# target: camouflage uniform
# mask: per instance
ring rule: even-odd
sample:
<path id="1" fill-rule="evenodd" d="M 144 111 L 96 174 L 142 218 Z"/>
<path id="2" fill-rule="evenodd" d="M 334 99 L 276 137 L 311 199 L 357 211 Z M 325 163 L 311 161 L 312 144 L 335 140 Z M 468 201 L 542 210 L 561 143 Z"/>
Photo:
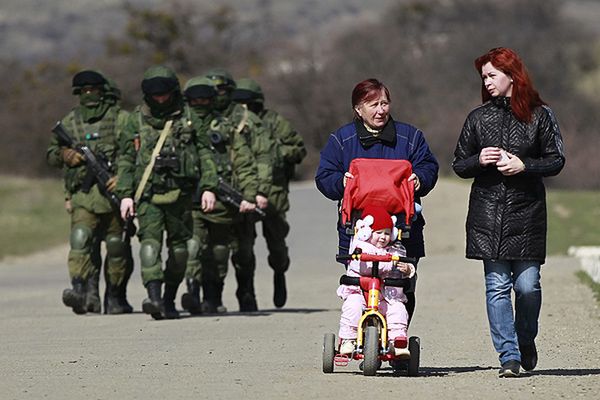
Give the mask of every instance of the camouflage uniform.
<path id="1" fill-rule="evenodd" d="M 223 86 L 228 89 L 225 93 L 221 93 L 217 96 L 216 107 L 223 117 L 229 120 L 242 134 L 252 152 L 256 166 L 257 173 L 256 177 L 258 186 L 256 194 L 267 198 L 271 190 L 272 172 L 272 165 L 274 154 L 274 142 L 268 132 L 264 130 L 263 124 L 259 117 L 244 105 L 232 103 L 231 96 L 236 84 L 226 71 L 218 70 L 212 70 L 205 75 L 213 81 L 217 87 Z M 232 260 L 236 273 L 236 279 L 238 283 L 236 294 L 241 311 L 256 311 L 257 307 L 253 282 L 253 278 L 256 267 L 256 261 L 253 249 L 256 236 L 255 225 L 256 219 L 253 214 L 238 214 L 234 222 L 234 236 Z"/>
<path id="2" fill-rule="evenodd" d="M 100 274 L 102 267 L 101 246 L 102 240 L 93 240 L 91 258 L 94 269 L 92 274 L 88 279 L 87 284 L 86 303 L 88 312 L 100 312 L 101 306 L 99 294 L 99 288 Z M 120 109 L 117 121 L 117 126 L 123 127 L 130 114 L 129 112 L 121 108 L 120 102 L 121 98 L 121 92 L 115 81 L 108 77 L 106 77 L 108 84 L 108 89 L 105 94 L 105 101 Z M 125 312 L 132 312 L 133 308 L 126 300 L 126 294 L 127 284 L 134 268 L 134 262 L 132 252 L 130 237 L 128 235 L 124 243 L 126 248 L 125 255 L 127 265 L 126 270 L 125 284 L 120 286 L 119 296 L 123 305 L 125 305 Z M 104 313 L 113 314 L 117 313 L 109 302 L 110 296 L 110 286 L 105 284 L 104 303 Z M 107 263 L 108 259 L 104 259 L 104 274 L 105 282 L 110 282 L 107 273 Z"/>
<path id="3" fill-rule="evenodd" d="M 168 67 L 154 66 L 145 71 L 142 83 L 145 104 L 136 108 L 128 120 L 121 141 L 121 152 L 118 159 L 119 178 L 116 192 L 123 198 L 121 208 L 133 198 L 136 191 L 140 191 L 140 183 L 161 135 L 168 121 L 172 121 L 172 125 L 148 178 L 135 204 L 139 224 L 140 256 L 143 283 L 148 291 L 148 297 L 142 304 L 142 309 L 156 319 L 180 317 L 174 303 L 177 289 L 184 276 L 188 256 L 187 241 L 192 237 L 192 194 L 200 184 L 200 190 L 214 190 L 216 186 L 216 168 L 211 159 L 203 156 L 209 151 L 205 143 L 198 136 L 191 121 L 185 117 L 183 100 L 176 75 Z M 161 251 L 164 231 L 166 231 L 166 242 L 168 249 L 168 258 L 164 272 L 162 268 Z M 161 289 L 163 281 L 165 285 L 164 294 L 161 298 Z M 162 103 L 157 97 L 167 97 Z"/>
<path id="4" fill-rule="evenodd" d="M 233 100 L 246 105 L 261 118 L 269 138 L 275 142 L 275 154 L 273 158 L 272 182 L 270 191 L 268 193 L 269 204 L 266 210 L 266 216 L 262 221 L 262 230 L 268 249 L 268 263 L 274 272 L 274 304 L 278 307 L 282 307 L 285 303 L 287 296 L 284 273 L 288 270 L 290 262 L 287 245 L 285 239 L 289 232 L 289 225 L 286 219 L 286 213 L 289 209 L 289 181 L 293 178 L 295 165 L 301 162 L 306 155 L 306 150 L 301 136 L 294 130 L 286 119 L 273 110 L 263 109 L 264 97 L 261 87 L 252 79 L 239 79 L 237 83 L 237 87 L 233 94 Z M 246 237 L 256 237 L 254 226 L 247 225 L 253 231 L 247 233 Z M 252 269 L 252 275 L 245 278 L 250 280 L 254 278 Z M 238 280 L 238 285 L 247 284 Z"/>
<path id="5" fill-rule="evenodd" d="M 106 241 L 107 254 L 105 262 L 105 273 L 107 288 L 105 299 L 105 312 L 112 314 L 129 313 L 133 310 L 126 300 L 125 289 L 132 269 L 130 249 L 129 245 L 122 240 L 122 223 L 118 213 L 112 208 L 110 203 L 100 192 L 95 182 L 88 190 L 82 187 L 88 170 L 83 162 L 73 165 L 66 161 L 65 156 L 70 150 L 62 146 L 54 135 L 47 151 L 47 159 L 50 165 L 63 169 L 64 175 L 66 198 L 70 203 L 71 222 L 70 249 L 68 257 L 69 272 L 73 288 L 63 291 L 63 302 L 76 313 L 99 312 L 98 277 L 101 263 L 100 244 L 102 240 Z M 61 122 L 77 142 L 85 144 L 99 157 L 103 157 L 114 165 L 118 148 L 118 139 L 128 112 L 120 109 L 110 98 L 110 87 L 106 78 L 100 72 L 87 70 L 77 73 L 73 78 L 73 94 L 79 95 L 81 104 L 73 109 Z M 82 90 L 84 88 L 96 88 L 97 92 Z"/>
<path id="6" fill-rule="evenodd" d="M 186 270 L 186 281 L 188 292 L 182 296 L 182 306 L 193 314 L 202 312 L 211 313 L 222 313 L 227 311 L 222 302 L 223 285 L 227 272 L 232 239 L 232 225 L 234 217 L 238 212 L 237 208 L 217 200 L 215 209 L 207 214 L 197 207 L 193 210 L 194 236 L 188 243 L 189 258 Z M 253 202 L 256 195 L 256 171 L 252 154 L 246 142 L 227 119 L 212 113 L 212 106 L 216 92 L 211 80 L 204 77 L 197 77 L 190 80 L 185 87 L 184 94 L 188 103 L 187 109 L 199 134 L 210 142 L 210 148 L 217 167 L 218 176 L 240 190 L 247 201 Z M 205 106 L 195 105 L 198 99 L 207 99 Z M 203 287 L 203 302 L 201 305 L 199 295 L 201 283 Z"/>

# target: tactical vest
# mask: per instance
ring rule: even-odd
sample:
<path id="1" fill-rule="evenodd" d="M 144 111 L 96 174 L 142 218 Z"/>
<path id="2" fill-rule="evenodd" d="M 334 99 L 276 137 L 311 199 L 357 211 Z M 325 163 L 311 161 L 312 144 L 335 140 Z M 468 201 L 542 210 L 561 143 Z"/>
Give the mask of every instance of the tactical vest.
<path id="1" fill-rule="evenodd" d="M 182 116 L 173 120 L 173 124 L 157 158 L 149 181 L 144 191 L 147 194 L 162 194 L 179 189 L 185 193 L 192 193 L 200 177 L 199 157 L 196 146 L 196 132 L 190 120 Z M 145 121 L 142 111 L 138 109 L 139 137 L 140 146 L 136 158 L 136 181 L 139 182 L 146 167 L 150 162 L 150 158 L 163 129 L 155 128 Z"/>
<path id="2" fill-rule="evenodd" d="M 218 116 L 211 120 L 206 133 L 209 138 L 211 151 L 212 151 L 217 168 L 217 174 L 230 183 L 232 179 L 232 152 L 233 128 L 229 122 L 225 118 Z"/>
<path id="3" fill-rule="evenodd" d="M 110 163 L 113 167 L 111 172 L 115 173 L 115 167 L 117 144 L 117 121 L 119 109 L 111 106 L 99 121 L 92 123 L 85 123 L 78 109 L 73 110 L 64 120 L 63 123 L 73 136 L 76 142 L 86 145 L 94 152 L 97 157 L 103 158 Z M 88 171 L 84 163 L 76 168 L 65 168 L 65 187 L 68 192 L 73 193 L 77 192 L 80 188 Z"/>

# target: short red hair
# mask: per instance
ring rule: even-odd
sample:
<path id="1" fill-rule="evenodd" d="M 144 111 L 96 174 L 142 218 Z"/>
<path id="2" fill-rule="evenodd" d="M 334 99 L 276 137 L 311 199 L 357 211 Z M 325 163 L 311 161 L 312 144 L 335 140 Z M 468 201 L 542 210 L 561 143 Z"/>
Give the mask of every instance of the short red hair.
<path id="1" fill-rule="evenodd" d="M 517 119 L 523 122 L 530 122 L 532 119 L 533 110 L 541 105 L 546 104 L 540 97 L 538 93 L 535 89 L 524 64 L 516 52 L 511 49 L 502 47 L 498 47 L 490 50 L 486 53 L 476 59 L 474 64 L 481 77 L 482 67 L 489 62 L 497 69 L 501 71 L 512 79 L 513 83 L 511 99 L 511 108 Z M 492 97 L 487 90 L 482 80 L 481 92 L 482 94 L 482 102 L 488 101 Z"/>
<path id="2" fill-rule="evenodd" d="M 388 89 L 383 83 L 376 79 L 372 78 L 360 82 L 355 86 L 352 92 L 352 105 L 353 111 L 359 104 L 375 99 L 380 95 L 382 91 L 386 94 L 388 101 L 391 102 L 390 94 Z"/>

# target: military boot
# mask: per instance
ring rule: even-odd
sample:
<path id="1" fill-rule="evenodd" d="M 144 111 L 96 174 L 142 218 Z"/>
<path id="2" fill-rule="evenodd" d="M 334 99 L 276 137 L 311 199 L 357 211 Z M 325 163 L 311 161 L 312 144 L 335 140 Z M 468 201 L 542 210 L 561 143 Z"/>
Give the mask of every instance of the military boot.
<path id="1" fill-rule="evenodd" d="M 222 304 L 222 300 L 223 282 L 209 281 L 211 282 L 203 282 L 203 292 L 204 300 L 201 305 L 202 312 L 208 314 L 222 314 L 227 312 L 227 308 Z"/>
<path id="2" fill-rule="evenodd" d="M 248 274 L 239 273 L 236 269 L 236 277 L 238 285 L 236 292 L 236 296 L 238 300 L 240 312 L 254 312 L 258 311 L 253 282 L 254 281 L 253 276 L 248 276 Z"/>
<path id="3" fill-rule="evenodd" d="M 179 285 L 165 285 L 165 289 L 163 299 L 164 310 L 163 315 L 166 319 L 178 319 L 180 316 L 179 312 L 176 310 L 175 303 L 176 293 Z"/>
<path id="4" fill-rule="evenodd" d="M 64 290 L 62 296 L 62 300 L 65 305 L 72 308 L 74 313 L 79 314 L 86 314 L 86 283 L 80 278 L 72 278 L 72 288 Z"/>
<path id="5" fill-rule="evenodd" d="M 131 313 L 133 312 L 133 308 L 127 299 L 127 280 L 124 281 L 124 282 L 117 287 L 118 293 L 117 291 L 118 303 L 119 305 L 123 311 L 121 312 L 124 313 Z"/>
<path id="6" fill-rule="evenodd" d="M 116 285 L 108 283 L 107 285 L 105 297 L 105 313 L 110 314 L 121 314 L 126 313 L 125 308 L 120 304 L 119 293 L 119 287 Z"/>
<path id="7" fill-rule="evenodd" d="M 101 302 L 99 294 L 99 271 L 96 271 L 88 278 L 86 286 L 86 298 L 85 305 L 87 312 L 94 313 L 101 313 Z"/>
<path id="8" fill-rule="evenodd" d="M 144 313 L 151 315 L 153 319 L 158 320 L 163 319 L 163 314 L 164 308 L 163 301 L 161 295 L 161 290 L 162 282 L 158 280 L 149 281 L 146 287 L 148 294 L 148 298 L 144 299 L 142 305 L 142 309 Z"/>
<path id="9" fill-rule="evenodd" d="M 201 314 L 202 313 L 200 301 L 200 281 L 190 278 L 186 279 L 187 293 L 182 294 L 181 302 L 182 308 L 188 311 L 193 315 Z"/>
<path id="10" fill-rule="evenodd" d="M 274 293 L 273 298 L 274 304 L 277 308 L 281 308 L 285 305 L 287 298 L 287 293 L 285 276 L 285 272 L 275 272 L 274 277 Z"/>

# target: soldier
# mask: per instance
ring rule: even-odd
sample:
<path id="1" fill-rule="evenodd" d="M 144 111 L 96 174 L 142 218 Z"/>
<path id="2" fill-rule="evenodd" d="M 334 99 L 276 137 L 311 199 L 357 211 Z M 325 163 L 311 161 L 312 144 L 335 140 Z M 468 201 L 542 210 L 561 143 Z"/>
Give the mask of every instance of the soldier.
<path id="1" fill-rule="evenodd" d="M 228 72 L 220 69 L 209 71 L 206 75 L 215 84 L 218 93 L 215 104 L 216 110 L 239 130 L 251 149 L 256 164 L 258 189 L 255 199 L 257 207 L 265 210 L 269 203 L 268 196 L 271 191 L 272 177 L 272 165 L 274 154 L 274 142 L 269 133 L 265 130 L 261 119 L 244 105 L 233 103 L 231 97 L 236 84 Z M 256 218 L 253 214 L 239 214 L 234 223 L 234 239 L 232 261 L 235 269 L 238 286 L 236 293 L 239 305 L 240 311 L 249 312 L 258 310 L 253 282 L 256 261 L 253 249 L 256 236 L 255 226 Z"/>
<path id="2" fill-rule="evenodd" d="M 108 90 L 105 97 L 107 102 L 119 108 L 120 111 L 117 120 L 117 125 L 120 127 L 124 127 L 130 115 L 129 111 L 124 110 L 121 106 L 122 93 L 116 82 L 109 77 L 107 77 L 108 85 Z M 131 238 L 128 234 L 124 242 L 126 247 L 125 251 L 126 265 L 126 272 L 125 281 L 128 282 L 133 271 L 134 267 L 134 263 L 131 245 Z M 127 285 L 121 285 L 118 295 L 121 300 L 122 304 L 124 299 L 126 299 L 126 293 Z M 109 307 L 108 308 L 107 300 L 109 297 L 107 292 L 108 290 L 108 285 L 105 287 L 104 308 L 106 314 Z M 99 273 L 95 277 L 95 281 L 98 282 L 99 278 Z M 132 306 L 127 303 L 127 308 L 133 310 Z M 94 259 L 95 250 L 93 252 L 92 258 Z M 105 276 L 105 281 L 108 282 L 106 275 Z M 88 302 L 89 300 L 89 291 L 88 293 Z"/>
<path id="3" fill-rule="evenodd" d="M 274 110 L 264 108 L 264 97 L 262 89 L 254 80 L 246 78 L 236 80 L 237 86 L 232 96 L 234 102 L 245 104 L 249 110 L 258 115 L 262 120 L 265 127 L 275 141 L 276 157 L 273 158 L 273 178 L 270 192 L 268 194 L 269 204 L 266 210 L 266 216 L 262 221 L 262 230 L 268 249 L 268 263 L 274 272 L 274 291 L 273 300 L 276 307 L 283 307 L 287 298 L 285 274 L 289 267 L 290 261 L 285 239 L 289 232 L 289 225 L 286 219 L 286 213 L 289 209 L 289 182 L 294 176 L 295 164 L 299 164 L 306 155 L 306 151 L 302 137 L 293 129 L 288 121 Z M 254 279 L 253 274 L 246 279 Z M 238 286 L 246 283 L 238 281 Z"/>
<path id="4" fill-rule="evenodd" d="M 223 306 L 221 296 L 227 271 L 232 239 L 232 223 L 237 212 L 248 212 L 253 210 L 257 187 L 255 176 L 256 172 L 252 154 L 245 141 L 230 123 L 225 119 L 212 113 L 213 102 L 217 93 L 212 83 L 208 78 L 201 76 L 190 79 L 185 85 L 184 94 L 187 103 L 186 110 L 197 131 L 202 138 L 210 141 L 209 145 L 216 163 L 218 177 L 242 191 L 244 199 L 237 208 L 217 200 L 213 212 L 207 213 L 197 207 L 197 202 L 193 202 L 195 206 L 192 215 L 194 223 L 193 236 L 188 242 L 189 257 L 186 269 L 186 280 L 187 292 L 181 297 L 182 307 L 192 314 L 207 313 L 224 313 L 227 309 Z M 200 287 L 202 283 L 204 287 L 203 293 L 204 301 L 200 304 Z"/>
<path id="5" fill-rule="evenodd" d="M 96 182 L 90 181 L 84 158 L 76 149 L 65 147 L 54 135 L 47 151 L 47 159 L 49 164 L 63 169 L 66 193 L 67 207 L 71 215 L 70 251 L 68 257 L 68 264 L 72 287 L 63 291 L 63 303 L 77 314 L 84 314 L 88 312 L 100 312 L 100 301 L 98 291 L 98 276 L 101 263 L 99 249 L 102 239 L 106 242 L 106 312 L 110 314 L 131 313 L 132 309 L 125 297 L 125 289 L 130 273 L 130 267 L 127 263 L 127 247 L 122 238 L 122 224 L 118 212 L 112 208 L 110 202 L 102 195 Z M 74 75 L 72 82 L 73 94 L 79 96 L 79 104 L 61 121 L 77 142 L 87 145 L 97 156 L 103 158 L 114 165 L 124 112 L 109 99 L 110 87 L 106 77 L 97 71 L 83 70 Z M 115 175 L 106 185 L 109 192 L 114 189 L 117 180 Z"/>
<path id="6" fill-rule="evenodd" d="M 142 310 L 156 319 L 174 319 L 180 317 L 174 302 L 178 287 L 184 276 L 188 256 L 187 242 L 192 236 L 191 201 L 198 184 L 202 193 L 201 208 L 206 212 L 211 211 L 215 204 L 216 166 L 201 154 L 209 150 L 199 141 L 191 121 L 185 117 L 183 100 L 178 79 L 172 70 L 163 66 L 152 66 L 145 71 L 141 86 L 144 96 L 144 104 L 137 107 L 128 120 L 121 141 L 121 150 L 118 161 L 119 177 L 116 192 L 121 198 L 121 215 L 125 218 L 137 211 L 139 230 L 141 270 L 143 283 L 149 295 L 142 303 Z M 166 231 L 166 242 L 168 250 L 168 258 L 164 272 L 162 268 L 161 251 L 164 231 Z M 164 282 L 164 295 L 160 296 Z"/>

